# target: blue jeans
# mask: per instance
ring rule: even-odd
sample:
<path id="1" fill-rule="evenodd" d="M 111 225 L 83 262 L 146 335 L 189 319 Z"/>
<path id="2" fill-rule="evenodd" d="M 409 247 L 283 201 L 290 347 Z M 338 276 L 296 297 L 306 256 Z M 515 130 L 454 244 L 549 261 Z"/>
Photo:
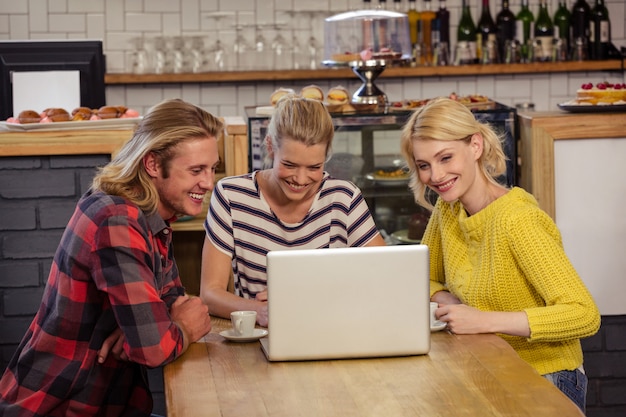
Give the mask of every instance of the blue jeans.
<path id="1" fill-rule="evenodd" d="M 588 379 L 586 375 L 578 369 L 571 371 L 566 370 L 544 375 L 545 378 L 551 382 L 569 398 L 585 413 L 586 405 L 586 398 Z"/>

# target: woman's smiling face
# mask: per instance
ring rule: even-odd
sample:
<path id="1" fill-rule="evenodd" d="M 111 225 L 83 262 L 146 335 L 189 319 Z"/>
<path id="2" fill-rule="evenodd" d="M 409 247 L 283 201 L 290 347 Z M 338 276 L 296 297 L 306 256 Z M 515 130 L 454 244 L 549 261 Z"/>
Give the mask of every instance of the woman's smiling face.
<path id="1" fill-rule="evenodd" d="M 477 160 L 482 149 L 479 135 L 473 135 L 468 144 L 465 140 L 446 141 L 427 139 L 421 139 L 413 141 L 413 153 L 418 176 L 420 181 L 438 194 L 444 201 L 451 202 L 458 200 L 463 201 L 463 197 L 467 195 L 475 181 L 478 174 Z"/>
<path id="2" fill-rule="evenodd" d="M 326 144 L 320 144 L 308 146 L 301 142 L 288 138 L 283 138 L 279 149 L 272 149 L 273 155 L 273 160 L 272 177 L 288 200 L 301 200 L 311 196 L 317 192 L 322 179 L 327 149 Z"/>

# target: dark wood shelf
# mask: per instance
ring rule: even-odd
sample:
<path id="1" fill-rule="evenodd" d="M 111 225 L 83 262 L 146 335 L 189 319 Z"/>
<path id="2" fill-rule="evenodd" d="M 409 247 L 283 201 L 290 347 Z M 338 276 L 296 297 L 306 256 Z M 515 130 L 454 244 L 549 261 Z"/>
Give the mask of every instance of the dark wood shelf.
<path id="1" fill-rule="evenodd" d="M 236 71 L 168 74 L 138 74 L 116 73 L 106 74 L 104 82 L 108 85 L 143 84 L 194 83 L 250 82 L 267 81 L 324 80 L 343 79 L 357 77 L 350 68 L 328 68 L 316 70 Z M 432 67 L 389 67 L 381 74 L 380 78 L 439 77 L 506 74 L 564 73 L 569 72 L 602 71 L 624 71 L 624 62 L 619 59 L 614 60 L 571 62 L 516 64 L 473 65 Z"/>

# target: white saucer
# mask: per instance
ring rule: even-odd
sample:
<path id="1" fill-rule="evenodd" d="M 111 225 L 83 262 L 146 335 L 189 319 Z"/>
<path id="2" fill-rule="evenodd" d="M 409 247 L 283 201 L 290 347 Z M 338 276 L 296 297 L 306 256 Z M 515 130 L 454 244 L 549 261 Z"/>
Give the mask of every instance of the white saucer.
<path id="1" fill-rule="evenodd" d="M 228 329 L 221 332 L 219 334 L 229 341 L 238 342 L 249 342 L 258 340 L 263 337 L 267 336 L 268 331 L 264 329 L 254 329 L 253 335 L 249 336 L 242 336 L 236 335 L 232 329 Z"/>
<path id="2" fill-rule="evenodd" d="M 434 322 L 430 327 L 431 332 L 435 332 L 443 330 L 447 325 L 447 323 L 438 320 Z"/>

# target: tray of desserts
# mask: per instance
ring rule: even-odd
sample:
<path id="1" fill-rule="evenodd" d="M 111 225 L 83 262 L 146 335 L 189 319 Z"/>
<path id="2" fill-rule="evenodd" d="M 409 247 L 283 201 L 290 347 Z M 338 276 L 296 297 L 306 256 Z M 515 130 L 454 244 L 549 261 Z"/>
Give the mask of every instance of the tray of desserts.
<path id="1" fill-rule="evenodd" d="M 407 184 L 410 177 L 408 169 L 409 168 L 393 166 L 389 167 L 379 168 L 365 175 L 366 179 L 371 181 L 378 185 L 389 186 L 394 186 Z"/>
<path id="2" fill-rule="evenodd" d="M 61 108 L 49 108 L 39 112 L 32 110 L 22 110 L 17 117 L 11 117 L 4 121 L 0 122 L 0 130 L 19 132 L 35 131 L 86 130 L 96 129 L 103 130 L 131 129 L 142 119 L 137 111 L 123 106 L 103 106 L 98 109 L 92 109 L 85 107 L 79 107 L 70 112 Z"/>
<path id="3" fill-rule="evenodd" d="M 492 109 L 496 107 L 496 102 L 486 96 L 477 94 L 460 96 L 455 93 L 451 93 L 448 98 L 458 101 L 473 110 L 481 110 Z M 433 99 L 408 99 L 404 100 L 391 102 L 389 106 L 389 111 L 398 111 L 415 110 L 427 104 L 427 103 Z"/>

